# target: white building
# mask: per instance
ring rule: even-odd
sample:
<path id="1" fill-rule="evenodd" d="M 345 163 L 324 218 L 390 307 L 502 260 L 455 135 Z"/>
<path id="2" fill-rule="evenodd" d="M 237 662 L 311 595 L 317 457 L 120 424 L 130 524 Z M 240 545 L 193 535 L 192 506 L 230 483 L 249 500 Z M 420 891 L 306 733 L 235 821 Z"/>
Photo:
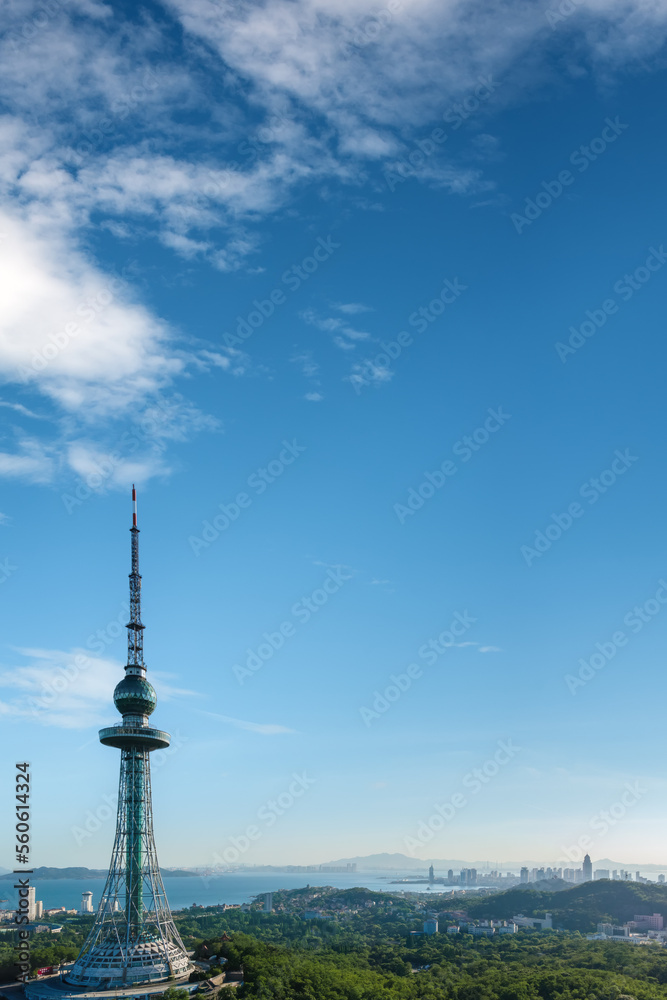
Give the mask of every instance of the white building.
<path id="1" fill-rule="evenodd" d="M 43 913 L 43 905 L 41 901 L 35 899 L 36 890 L 34 886 L 30 886 L 28 889 L 28 907 L 27 912 L 28 920 L 32 922 L 42 917 Z"/>
<path id="2" fill-rule="evenodd" d="M 514 924 L 515 924 L 519 927 L 531 927 L 539 929 L 549 929 L 553 927 L 552 920 L 552 916 L 550 913 L 546 913 L 544 919 L 530 917 L 526 917 L 520 914 L 512 918 Z"/>
<path id="3" fill-rule="evenodd" d="M 92 902 L 93 895 L 92 891 L 87 891 L 82 893 L 81 907 L 80 912 L 82 914 L 89 914 L 94 912 Z"/>

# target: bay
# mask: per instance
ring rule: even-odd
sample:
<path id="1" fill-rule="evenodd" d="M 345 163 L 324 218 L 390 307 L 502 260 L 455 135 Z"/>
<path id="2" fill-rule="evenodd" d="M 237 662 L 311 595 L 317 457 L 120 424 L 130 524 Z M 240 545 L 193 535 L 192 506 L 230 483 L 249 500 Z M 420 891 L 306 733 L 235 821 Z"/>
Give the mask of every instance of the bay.
<path id="1" fill-rule="evenodd" d="M 170 906 L 175 911 L 194 905 L 239 904 L 247 902 L 260 893 L 311 886 L 332 886 L 340 889 L 356 887 L 363 887 L 377 891 L 429 891 L 424 884 L 411 886 L 390 884 L 392 879 L 408 874 L 407 872 L 394 873 L 368 871 L 353 873 L 316 873 L 234 872 L 211 876 L 171 877 L 162 875 Z M 104 878 L 84 878 L 80 879 L 47 879 L 34 881 L 37 899 L 41 900 L 45 909 L 64 906 L 69 909 L 80 908 L 82 892 L 93 892 L 93 908 L 97 908 L 104 885 Z M 10 881 L 2 881 L 0 891 L 7 901 L 0 904 L 4 908 L 14 908 L 16 904 L 16 891 Z"/>

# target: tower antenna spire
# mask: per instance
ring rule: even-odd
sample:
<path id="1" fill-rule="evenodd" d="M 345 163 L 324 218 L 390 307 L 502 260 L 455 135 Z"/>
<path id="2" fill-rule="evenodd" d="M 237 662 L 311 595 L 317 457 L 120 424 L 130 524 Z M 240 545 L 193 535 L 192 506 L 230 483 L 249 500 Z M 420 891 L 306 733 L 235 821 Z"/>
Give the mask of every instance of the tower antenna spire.
<path id="1" fill-rule="evenodd" d="M 133 514 L 133 523 L 131 529 L 131 571 L 129 576 L 130 586 L 130 620 L 127 625 L 128 633 L 128 657 L 126 669 L 126 674 L 145 676 L 145 667 L 143 659 L 143 634 L 144 626 L 141 621 L 141 576 L 139 572 L 139 530 L 137 524 L 137 506 L 136 489 L 133 483 L 132 490 Z"/>

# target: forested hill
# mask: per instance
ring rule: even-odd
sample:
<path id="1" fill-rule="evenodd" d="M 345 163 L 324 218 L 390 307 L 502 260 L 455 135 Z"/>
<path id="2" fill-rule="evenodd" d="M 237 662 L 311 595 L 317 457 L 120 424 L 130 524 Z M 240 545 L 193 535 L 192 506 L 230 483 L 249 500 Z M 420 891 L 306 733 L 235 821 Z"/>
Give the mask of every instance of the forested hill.
<path id="1" fill-rule="evenodd" d="M 472 900 L 464 905 L 469 916 L 477 918 L 508 919 L 517 914 L 539 917 L 548 912 L 552 914 L 554 926 L 583 932 L 594 931 L 598 922 L 609 922 L 620 924 L 632 919 L 636 914 L 661 913 L 667 922 L 667 885 L 618 881 L 602 880 L 580 884 L 564 890 L 548 891 L 540 888 L 518 887 L 481 899 Z"/>

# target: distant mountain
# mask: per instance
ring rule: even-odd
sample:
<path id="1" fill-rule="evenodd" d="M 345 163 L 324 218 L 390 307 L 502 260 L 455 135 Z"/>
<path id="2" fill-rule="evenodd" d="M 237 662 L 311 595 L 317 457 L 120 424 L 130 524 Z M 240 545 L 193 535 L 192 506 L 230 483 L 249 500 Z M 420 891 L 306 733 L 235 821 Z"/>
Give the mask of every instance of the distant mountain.
<path id="1" fill-rule="evenodd" d="M 107 874 L 107 869 L 90 869 L 83 867 L 56 868 L 52 867 L 39 867 L 34 870 L 30 877 L 31 882 L 48 879 L 52 880 L 65 879 L 98 879 L 105 878 Z M 194 873 L 190 871 L 161 869 L 162 877 L 191 877 Z M 11 872 L 7 873 L 5 868 L 5 874 L 0 875 L 0 880 L 14 880 L 17 876 Z"/>
<path id="2" fill-rule="evenodd" d="M 382 853 L 362 857 L 358 856 L 325 863 L 328 866 L 342 866 L 352 863 L 356 863 L 358 868 L 366 869 L 404 870 L 409 869 L 427 869 L 429 862 L 419 859 L 411 858 L 399 853 L 392 854 Z"/>
<path id="3" fill-rule="evenodd" d="M 598 868 L 611 870 L 627 870 L 633 873 L 638 870 L 645 872 L 667 872 L 667 864 L 645 863 L 630 863 L 626 862 L 620 863 L 607 858 L 593 862 L 593 867 Z"/>
<path id="4" fill-rule="evenodd" d="M 503 871 L 509 868 L 518 871 L 526 862 L 496 862 L 456 859 L 421 859 L 408 856 L 401 853 L 381 853 L 372 855 L 347 858 L 325 863 L 334 866 L 341 866 L 351 863 L 356 863 L 359 870 L 379 869 L 390 871 L 406 871 L 421 870 L 426 872 L 431 863 L 440 873 L 449 869 L 476 868 L 483 870 L 489 868 L 502 867 Z M 545 863 L 528 863 L 533 867 L 539 867 Z"/>

